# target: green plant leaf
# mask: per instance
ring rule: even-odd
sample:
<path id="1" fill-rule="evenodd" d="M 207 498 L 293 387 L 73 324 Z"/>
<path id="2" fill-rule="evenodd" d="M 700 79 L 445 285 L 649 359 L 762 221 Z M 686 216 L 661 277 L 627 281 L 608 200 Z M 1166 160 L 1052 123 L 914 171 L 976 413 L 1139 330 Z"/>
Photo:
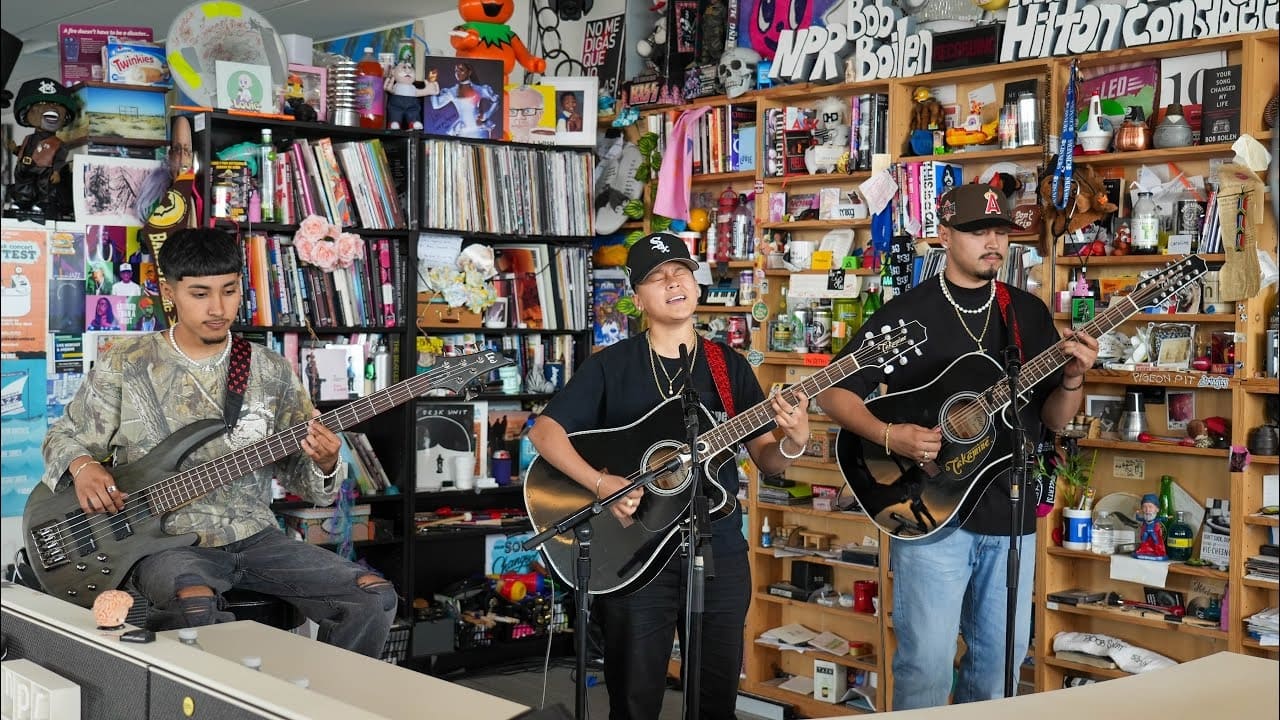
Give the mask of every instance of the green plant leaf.
<path id="1" fill-rule="evenodd" d="M 646 133 L 640 137 L 636 144 L 638 148 L 643 155 L 647 156 L 654 152 L 657 147 L 658 138 L 655 133 Z"/>
<path id="2" fill-rule="evenodd" d="M 653 231 L 658 232 L 662 232 L 668 230 L 671 224 L 671 220 L 672 219 L 657 215 L 653 215 L 650 224 Z"/>
<path id="3" fill-rule="evenodd" d="M 628 295 L 617 300 L 615 306 L 618 311 L 629 317 L 640 317 L 642 314 L 635 304 L 632 296 Z"/>
<path id="4" fill-rule="evenodd" d="M 652 170 L 656 171 L 660 169 L 663 157 L 661 152 L 655 150 L 650 157 L 649 164 Z"/>
<path id="5" fill-rule="evenodd" d="M 638 182 L 647 183 L 651 176 L 650 168 L 644 164 L 638 166 L 634 177 Z"/>
<path id="6" fill-rule="evenodd" d="M 635 220 L 643 219 L 645 209 L 643 201 L 636 198 L 625 203 L 623 207 L 623 214 L 630 219 Z"/>
<path id="7" fill-rule="evenodd" d="M 645 234 L 643 230 L 633 230 L 628 234 L 624 240 L 624 246 L 628 247 L 628 248 L 641 239 Z"/>

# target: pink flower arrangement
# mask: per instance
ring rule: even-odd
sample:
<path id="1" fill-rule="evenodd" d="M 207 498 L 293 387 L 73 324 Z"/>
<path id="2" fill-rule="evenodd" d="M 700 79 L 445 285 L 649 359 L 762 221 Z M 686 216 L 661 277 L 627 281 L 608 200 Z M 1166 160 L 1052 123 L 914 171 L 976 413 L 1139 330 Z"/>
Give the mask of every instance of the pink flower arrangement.
<path id="1" fill-rule="evenodd" d="M 354 260 L 364 257 L 364 243 L 362 238 L 354 233 L 342 232 L 340 227 L 328 223 L 326 219 L 313 213 L 303 220 L 294 236 L 293 243 L 300 260 L 326 271 L 350 267 Z"/>

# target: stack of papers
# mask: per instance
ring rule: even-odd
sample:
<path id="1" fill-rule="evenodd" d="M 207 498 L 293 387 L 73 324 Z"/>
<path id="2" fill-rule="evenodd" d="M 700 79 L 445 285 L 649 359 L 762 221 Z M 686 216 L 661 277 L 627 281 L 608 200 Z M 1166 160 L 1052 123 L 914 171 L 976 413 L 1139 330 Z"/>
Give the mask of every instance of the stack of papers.
<path id="1" fill-rule="evenodd" d="M 1257 613 L 1245 619 L 1247 633 L 1258 640 L 1262 645 L 1272 647 L 1280 645 L 1280 607 L 1271 607 Z"/>
<path id="2" fill-rule="evenodd" d="M 1245 565 L 1245 578 L 1276 582 L 1280 576 L 1280 559 L 1271 556 L 1261 555 L 1255 555 L 1248 558 Z"/>
<path id="3" fill-rule="evenodd" d="M 803 653 L 813 648 L 836 656 L 844 656 L 850 653 L 850 643 L 843 638 L 830 632 L 818 633 L 798 623 L 786 625 L 766 631 L 759 637 L 759 642 L 786 650 L 790 650 Z"/>

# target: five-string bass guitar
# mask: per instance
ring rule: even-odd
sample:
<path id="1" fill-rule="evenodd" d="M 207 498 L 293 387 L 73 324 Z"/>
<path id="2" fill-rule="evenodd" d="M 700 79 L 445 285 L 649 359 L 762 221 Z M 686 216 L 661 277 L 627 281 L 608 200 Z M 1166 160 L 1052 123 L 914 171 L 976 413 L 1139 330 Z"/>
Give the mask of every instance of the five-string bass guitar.
<path id="1" fill-rule="evenodd" d="M 842 473 L 862 508 L 880 529 L 899 540 L 927 538 L 954 518 L 966 519 L 977 500 L 997 476 L 1007 472 L 1010 457 L 1008 409 L 1010 403 L 1008 381 L 1001 366 L 985 353 L 975 352 L 958 357 L 936 380 L 914 390 L 884 394 L 867 402 L 867 408 L 883 422 L 941 428 L 943 445 L 936 458 L 924 463 L 894 454 L 886 455 L 883 447 L 843 428 L 838 432 L 836 455 Z M 1146 306 L 1162 304 L 1206 272 L 1206 262 L 1192 254 L 1142 282 L 1128 295 L 1113 298 L 1108 306 L 1080 330 L 1095 338 L 1112 330 Z M 1069 361 L 1056 344 L 1025 364 L 1019 378 L 1019 398 Z"/>
<path id="2" fill-rule="evenodd" d="M 624 427 L 571 433 L 569 439 L 575 450 L 592 466 L 632 479 L 657 470 L 629 524 L 624 526 L 610 512 L 601 512 L 590 521 L 593 531 L 592 573 L 589 594 L 605 594 L 637 590 L 649 582 L 665 565 L 679 545 L 679 522 L 695 492 L 689 449 L 683 438 L 676 439 L 685 427 L 681 399 L 676 396 L 657 406 L 643 417 Z M 861 369 L 874 366 L 891 373 L 895 363 L 902 364 L 927 340 L 925 329 L 917 320 L 874 334 L 868 332 L 860 348 L 782 391 L 783 398 L 792 403 L 798 389 L 811 397 Z M 539 456 L 531 464 L 523 487 L 527 510 L 536 531 L 544 531 L 571 512 L 594 501 L 594 495 Z M 700 407 L 702 433 L 697 437 L 698 451 L 707 478 L 715 478 L 722 465 L 734 459 L 732 448 L 742 439 L 770 423 L 774 414 L 767 399 L 715 427 L 705 409 Z M 557 576 L 572 586 L 577 552 L 572 534 L 560 534 L 547 541 L 541 548 Z M 731 514 L 737 498 L 712 481 L 709 507 L 714 520 Z"/>
<path id="3" fill-rule="evenodd" d="M 310 420 L 188 469 L 178 470 L 190 453 L 226 429 L 221 419 L 199 420 L 175 432 L 137 461 L 109 468 L 117 488 L 128 495 L 123 510 L 115 514 L 86 514 L 81 510 L 68 472 L 60 478 L 56 493 L 40 482 L 31 492 L 22 517 L 24 543 L 36 575 L 46 592 L 88 608 L 100 593 L 118 587 L 134 564 L 148 555 L 170 548 L 195 544 L 196 534 L 168 535 L 161 529 L 160 517 L 251 472 L 298 452 Z M 434 389 L 448 389 L 460 394 L 472 380 L 513 362 L 499 353 L 490 351 L 439 359 L 431 370 L 313 418 L 338 433 Z"/>

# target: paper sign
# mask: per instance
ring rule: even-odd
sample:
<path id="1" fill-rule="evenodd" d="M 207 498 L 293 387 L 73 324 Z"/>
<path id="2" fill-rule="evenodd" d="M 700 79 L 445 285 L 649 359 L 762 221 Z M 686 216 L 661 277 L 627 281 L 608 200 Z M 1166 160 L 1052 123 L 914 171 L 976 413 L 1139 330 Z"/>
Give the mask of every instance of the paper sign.
<path id="1" fill-rule="evenodd" d="M 419 235 L 418 244 L 418 261 L 420 266 L 428 268 L 444 266 L 454 266 L 461 250 L 463 239 L 459 236 L 429 234 L 424 233 Z"/>
<path id="2" fill-rule="evenodd" d="M 1111 579 L 1164 588 L 1166 585 L 1169 562 L 1137 559 L 1129 555 L 1111 555 L 1110 574 Z"/>

